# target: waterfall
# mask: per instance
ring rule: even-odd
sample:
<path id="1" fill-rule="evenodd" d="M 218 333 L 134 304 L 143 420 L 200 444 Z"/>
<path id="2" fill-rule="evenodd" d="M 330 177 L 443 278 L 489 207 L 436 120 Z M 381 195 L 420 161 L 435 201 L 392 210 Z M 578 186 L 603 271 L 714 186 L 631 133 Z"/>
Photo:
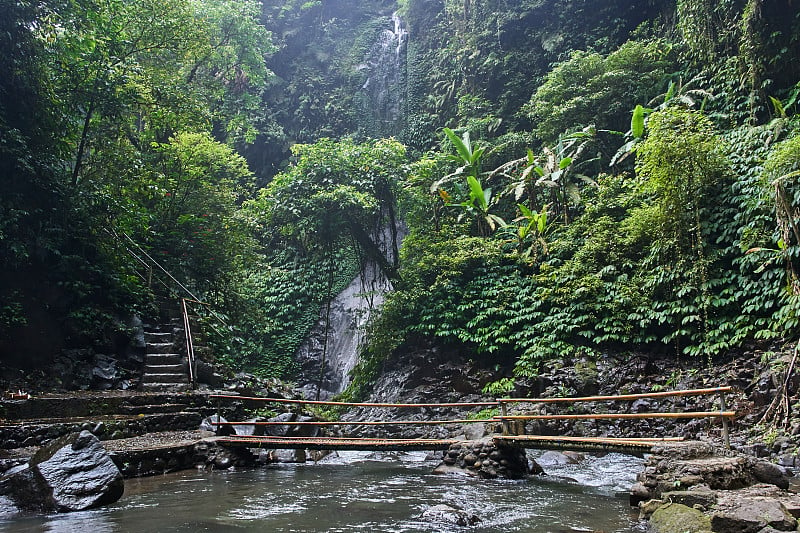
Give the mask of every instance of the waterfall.
<path id="1" fill-rule="evenodd" d="M 359 349 L 364 337 L 365 327 L 372 311 L 382 304 L 384 295 L 390 286 L 374 263 L 370 263 L 349 285 L 331 301 L 330 320 L 328 327 L 328 342 L 325 366 L 319 398 L 325 399 L 343 391 L 349 382 L 349 374 L 358 361 Z M 323 307 L 319 320 L 295 356 L 301 368 L 298 384 L 306 397 L 315 399 L 325 339 L 325 308 Z"/>
<path id="2" fill-rule="evenodd" d="M 401 18 L 395 11 L 391 18 L 392 27 L 383 30 L 368 54 L 364 67 L 367 77 L 361 91 L 365 114 L 371 121 L 367 133 L 376 137 L 391 136 L 399 133 L 404 100 L 405 70 L 405 55 L 408 32 Z"/>

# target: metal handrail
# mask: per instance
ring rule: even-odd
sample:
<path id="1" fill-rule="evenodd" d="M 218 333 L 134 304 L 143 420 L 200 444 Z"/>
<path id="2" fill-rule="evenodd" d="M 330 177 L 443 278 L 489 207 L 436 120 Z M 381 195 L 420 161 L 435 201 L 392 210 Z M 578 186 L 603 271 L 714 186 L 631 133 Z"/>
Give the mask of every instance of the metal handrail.
<path id="1" fill-rule="evenodd" d="M 189 382 L 193 389 L 196 387 L 196 360 L 194 350 L 194 345 L 191 330 L 191 326 L 187 309 L 186 299 L 182 298 L 181 303 L 182 313 L 184 325 L 184 330 L 186 342 Z"/>
<path id="2" fill-rule="evenodd" d="M 147 270 L 147 277 L 136 270 L 136 274 L 151 287 L 152 285 L 154 268 L 164 274 L 175 286 L 171 286 L 158 276 L 154 279 L 159 283 L 173 296 L 177 296 L 176 287 L 190 297 L 180 297 L 180 306 L 183 321 L 187 355 L 189 382 L 193 388 L 197 385 L 196 358 L 188 304 L 194 304 L 205 306 L 209 314 L 225 327 L 229 327 L 225 319 L 212 309 L 210 304 L 203 301 L 173 275 L 125 232 L 118 232 L 113 229 L 105 228 L 106 232 L 118 241 L 125 250 L 139 265 Z M 219 334 L 222 333 L 211 323 L 207 324 Z"/>

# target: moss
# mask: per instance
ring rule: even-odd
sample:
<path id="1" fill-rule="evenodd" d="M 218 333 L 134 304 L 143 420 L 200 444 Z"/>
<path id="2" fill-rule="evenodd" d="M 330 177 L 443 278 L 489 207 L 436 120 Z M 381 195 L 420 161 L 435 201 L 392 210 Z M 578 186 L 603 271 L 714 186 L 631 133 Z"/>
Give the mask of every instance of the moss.
<path id="1" fill-rule="evenodd" d="M 710 518 L 698 510 L 679 504 L 666 504 L 655 511 L 650 520 L 650 524 L 653 530 L 657 533 L 711 533 L 711 527 Z"/>

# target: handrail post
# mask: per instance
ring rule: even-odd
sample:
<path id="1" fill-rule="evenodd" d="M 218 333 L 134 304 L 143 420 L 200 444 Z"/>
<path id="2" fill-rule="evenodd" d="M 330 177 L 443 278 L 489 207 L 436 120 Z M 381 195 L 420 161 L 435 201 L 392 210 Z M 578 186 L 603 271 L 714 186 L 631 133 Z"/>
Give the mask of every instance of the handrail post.
<path id="1" fill-rule="evenodd" d="M 217 398 L 217 418 L 215 426 L 215 435 L 219 435 L 221 427 L 221 398 Z"/>
<path id="2" fill-rule="evenodd" d="M 502 433 L 505 437 L 510 434 L 509 425 L 509 421 L 504 418 L 502 422 Z M 508 415 L 507 406 L 505 402 L 498 400 L 500 407 L 502 416 L 505 417 Z"/>
<path id="3" fill-rule="evenodd" d="M 724 414 L 722 416 L 722 432 L 723 442 L 726 448 L 730 449 L 730 445 L 729 422 L 727 418 Z M 720 410 L 723 414 L 727 409 L 726 408 L 725 393 L 723 392 L 719 393 L 720 400 Z"/>

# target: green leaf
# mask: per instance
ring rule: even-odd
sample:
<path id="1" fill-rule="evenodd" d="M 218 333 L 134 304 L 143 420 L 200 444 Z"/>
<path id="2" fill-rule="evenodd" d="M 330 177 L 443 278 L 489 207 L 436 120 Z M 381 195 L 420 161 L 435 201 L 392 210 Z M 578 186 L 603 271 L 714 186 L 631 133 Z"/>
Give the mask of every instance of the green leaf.
<path id="1" fill-rule="evenodd" d="M 633 112 L 631 123 L 631 130 L 632 134 L 635 139 L 639 139 L 643 137 L 644 133 L 645 123 L 645 108 L 638 103 Z"/>
<path id="2" fill-rule="evenodd" d="M 455 148 L 462 160 L 468 164 L 472 163 L 471 151 L 469 145 L 469 136 L 467 131 L 464 135 L 466 142 L 460 138 L 449 128 L 443 128 L 444 132 Z"/>

